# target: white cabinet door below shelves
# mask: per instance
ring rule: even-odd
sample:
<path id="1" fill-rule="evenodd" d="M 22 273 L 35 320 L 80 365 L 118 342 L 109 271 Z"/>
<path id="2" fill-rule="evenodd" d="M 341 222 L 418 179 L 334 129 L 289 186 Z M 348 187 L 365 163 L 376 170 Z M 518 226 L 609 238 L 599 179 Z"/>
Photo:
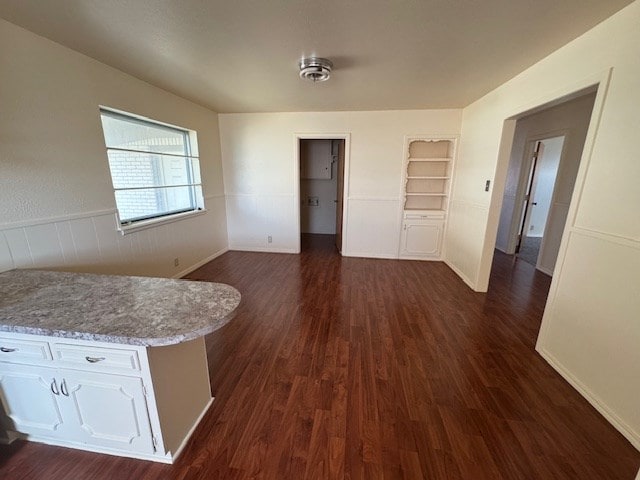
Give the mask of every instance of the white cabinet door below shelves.
<path id="1" fill-rule="evenodd" d="M 142 381 L 138 378 L 117 375 L 67 370 L 60 370 L 60 376 L 65 379 L 69 397 L 69 414 L 75 417 L 79 430 L 76 438 L 85 444 L 142 453 L 153 453 L 154 449 L 148 411 Z"/>
<path id="2" fill-rule="evenodd" d="M 439 258 L 443 226 L 443 221 L 405 221 L 403 226 L 402 245 L 401 256 L 417 258 Z"/>
<path id="3" fill-rule="evenodd" d="M 52 385 L 56 376 L 56 369 L 38 366 L 0 364 L 0 402 L 2 410 L 2 425 L 8 431 L 12 431 L 52 438 L 63 438 L 67 436 L 68 425 L 64 422 L 60 404 L 54 391 L 59 391 L 59 384 Z"/>

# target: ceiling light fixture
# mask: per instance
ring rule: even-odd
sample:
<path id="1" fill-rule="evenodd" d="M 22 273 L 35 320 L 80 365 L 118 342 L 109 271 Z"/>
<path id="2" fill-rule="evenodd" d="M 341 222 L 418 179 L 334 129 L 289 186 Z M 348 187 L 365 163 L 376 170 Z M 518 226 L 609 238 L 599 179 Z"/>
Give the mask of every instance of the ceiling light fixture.
<path id="1" fill-rule="evenodd" d="M 327 59 L 317 57 L 303 58 L 299 63 L 300 70 L 299 74 L 301 78 L 313 81 L 314 82 L 320 82 L 328 80 L 333 67 L 333 63 Z"/>

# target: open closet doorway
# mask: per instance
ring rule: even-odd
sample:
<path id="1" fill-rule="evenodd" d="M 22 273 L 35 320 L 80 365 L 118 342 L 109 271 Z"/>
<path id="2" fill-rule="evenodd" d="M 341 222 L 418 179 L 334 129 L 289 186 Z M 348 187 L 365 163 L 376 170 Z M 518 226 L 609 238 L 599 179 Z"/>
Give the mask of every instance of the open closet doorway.
<path id="1" fill-rule="evenodd" d="M 597 92 L 591 91 L 517 119 L 508 169 L 496 242 L 496 249 L 506 254 L 513 256 L 514 260 L 530 263 L 540 271 L 552 277 L 558 255 L 587 133 Z"/>
<path id="2" fill-rule="evenodd" d="M 312 248 L 321 248 L 341 253 L 343 249 L 343 241 L 345 157 L 345 146 L 346 140 L 342 138 L 300 138 L 298 142 L 299 182 L 299 218 L 301 242 L 301 250 Z"/>

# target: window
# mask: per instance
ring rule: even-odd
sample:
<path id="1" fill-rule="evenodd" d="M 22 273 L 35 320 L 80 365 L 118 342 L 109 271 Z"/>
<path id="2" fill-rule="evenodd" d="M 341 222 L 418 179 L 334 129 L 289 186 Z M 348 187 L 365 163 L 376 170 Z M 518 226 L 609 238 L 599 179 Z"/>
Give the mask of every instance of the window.
<path id="1" fill-rule="evenodd" d="M 194 132 L 109 110 L 101 109 L 101 117 L 118 214 L 123 230 L 145 221 L 203 209 L 202 190 L 196 137 Z"/>

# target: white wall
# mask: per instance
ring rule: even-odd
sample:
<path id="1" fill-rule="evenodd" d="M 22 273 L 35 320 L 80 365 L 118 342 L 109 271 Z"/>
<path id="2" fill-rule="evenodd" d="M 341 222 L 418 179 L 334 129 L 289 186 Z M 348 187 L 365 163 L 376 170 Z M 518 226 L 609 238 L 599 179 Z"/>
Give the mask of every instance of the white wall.
<path id="1" fill-rule="evenodd" d="M 168 276 L 174 276 L 226 248 L 226 223 L 217 118 L 217 114 L 4 21 L 0 21 L 0 271 L 18 267 L 41 267 L 98 272 Z M 122 237 L 116 232 L 114 199 L 99 113 L 100 104 L 197 131 L 207 212 L 203 215 Z M 176 256 L 181 264 L 174 266 Z"/>
<path id="2" fill-rule="evenodd" d="M 461 110 L 431 110 L 424 111 L 221 114 L 219 118 L 227 206 L 229 245 L 231 249 L 293 252 L 297 249 L 298 238 L 295 197 L 298 182 L 296 175 L 295 134 L 325 134 L 350 133 L 350 161 L 345 171 L 349 181 L 344 185 L 348 198 L 344 206 L 348 227 L 344 235 L 343 251 L 344 255 L 397 258 L 400 231 L 401 175 L 405 135 L 450 135 L 459 133 Z M 268 235 L 273 236 L 273 244 L 266 243 Z"/>
<path id="3" fill-rule="evenodd" d="M 637 289 L 640 284 L 640 190 L 637 186 L 640 172 L 637 149 L 640 117 L 640 3 L 637 1 L 481 99 L 464 109 L 461 141 L 447 241 L 447 261 L 478 290 L 486 290 L 511 142 L 501 140 L 505 120 L 519 113 L 600 81 L 606 86 L 609 71 L 612 67 L 608 90 L 602 89 L 598 92 L 592 121 L 574 194 L 537 346 L 539 352 L 626 436 L 636 447 L 640 449 L 640 347 L 640 296 Z M 494 192 L 483 193 L 484 179 L 495 179 Z M 506 126 L 506 138 L 512 138 L 514 126 L 510 121 Z"/>
<path id="4" fill-rule="evenodd" d="M 330 163 L 330 179 L 310 179 L 300 178 L 300 199 L 301 233 L 336 234 L 336 205 L 335 201 L 337 197 L 337 153 L 335 162 Z M 308 152 L 309 156 L 306 160 L 303 154 L 304 150 L 302 147 L 300 153 L 302 164 L 306 161 L 313 163 L 318 161 L 322 164 L 326 164 L 327 158 L 331 162 L 333 140 L 314 139 L 301 141 L 305 143 L 309 142 L 311 146 L 319 144 L 326 144 L 320 149 L 309 148 Z M 317 197 L 318 205 L 309 205 L 309 197 Z M 333 148 L 337 151 L 337 144 Z M 319 155 L 326 158 L 317 158 Z"/>

